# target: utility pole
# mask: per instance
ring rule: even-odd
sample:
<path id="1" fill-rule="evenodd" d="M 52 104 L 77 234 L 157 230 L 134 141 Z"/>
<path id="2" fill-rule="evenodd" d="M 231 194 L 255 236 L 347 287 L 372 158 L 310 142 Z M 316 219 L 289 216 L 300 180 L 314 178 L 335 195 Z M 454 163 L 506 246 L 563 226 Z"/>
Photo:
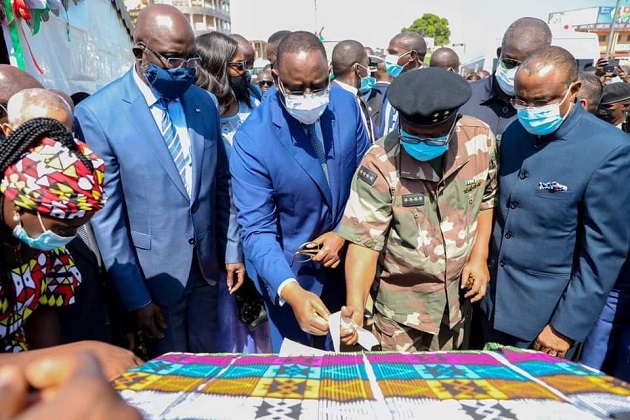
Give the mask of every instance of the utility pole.
<path id="1" fill-rule="evenodd" d="M 608 42 L 605 55 L 605 59 L 609 59 L 610 55 L 613 51 L 612 51 L 615 33 L 615 26 L 618 19 L 621 0 L 617 0 L 615 8 L 613 14 L 612 23 L 611 21 L 610 28 L 608 38 Z"/>

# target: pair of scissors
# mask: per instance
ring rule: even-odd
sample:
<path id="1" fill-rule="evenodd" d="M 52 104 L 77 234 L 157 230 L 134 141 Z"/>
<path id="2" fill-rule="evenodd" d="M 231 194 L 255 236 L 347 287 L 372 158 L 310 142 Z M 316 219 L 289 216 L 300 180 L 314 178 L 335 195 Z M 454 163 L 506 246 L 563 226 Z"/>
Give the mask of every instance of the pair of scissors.
<path id="1" fill-rule="evenodd" d="M 321 249 L 321 245 L 310 241 L 300 245 L 294 255 L 294 260 L 299 263 L 305 263 L 310 261 L 318 254 Z"/>

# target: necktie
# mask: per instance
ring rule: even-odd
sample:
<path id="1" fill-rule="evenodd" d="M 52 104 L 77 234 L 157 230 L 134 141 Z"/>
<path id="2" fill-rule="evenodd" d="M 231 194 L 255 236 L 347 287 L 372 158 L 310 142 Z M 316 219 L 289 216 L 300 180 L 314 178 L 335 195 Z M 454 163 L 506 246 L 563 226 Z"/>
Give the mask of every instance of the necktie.
<path id="1" fill-rule="evenodd" d="M 176 167 L 190 196 L 190 191 L 189 186 L 186 180 L 186 171 L 191 162 L 190 156 L 184 152 L 177 130 L 170 117 L 168 109 L 168 99 L 163 98 L 158 102 L 163 111 L 161 123 L 161 132 L 171 154 Z"/>
<path id="2" fill-rule="evenodd" d="M 371 142 L 373 143 L 375 141 L 372 127 L 372 123 L 370 115 L 368 111 L 367 105 L 363 100 L 359 98 L 358 100 L 360 105 L 361 110 L 363 114 L 363 118 L 365 123 L 367 132 Z"/>
<path id="3" fill-rule="evenodd" d="M 306 125 L 306 130 L 316 154 L 318 159 L 319 160 L 327 182 L 329 185 L 329 176 L 328 169 L 324 147 L 322 140 L 318 137 L 316 129 L 315 124 Z"/>

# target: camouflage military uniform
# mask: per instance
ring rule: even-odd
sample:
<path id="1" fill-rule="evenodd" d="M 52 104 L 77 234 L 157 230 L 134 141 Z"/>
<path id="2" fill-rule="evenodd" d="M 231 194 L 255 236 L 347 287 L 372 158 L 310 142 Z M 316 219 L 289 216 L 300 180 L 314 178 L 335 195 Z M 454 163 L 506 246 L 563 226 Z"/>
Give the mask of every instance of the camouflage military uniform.
<path id="1" fill-rule="evenodd" d="M 495 138 L 488 126 L 475 118 L 465 116 L 460 118 L 444 158 L 444 175 L 441 179 L 427 162 L 419 162 L 409 156 L 399 143 L 397 131 L 380 140 L 369 149 L 354 177 L 346 210 L 338 233 L 348 241 L 380 252 L 376 278 L 380 283 L 375 304 L 375 332 L 380 339 L 384 350 L 434 350 L 460 347 L 464 337 L 462 329 L 468 320 L 462 316 L 463 309 L 460 287 L 461 273 L 470 256 L 475 238 L 479 211 L 494 208 L 497 185 L 497 159 Z"/>

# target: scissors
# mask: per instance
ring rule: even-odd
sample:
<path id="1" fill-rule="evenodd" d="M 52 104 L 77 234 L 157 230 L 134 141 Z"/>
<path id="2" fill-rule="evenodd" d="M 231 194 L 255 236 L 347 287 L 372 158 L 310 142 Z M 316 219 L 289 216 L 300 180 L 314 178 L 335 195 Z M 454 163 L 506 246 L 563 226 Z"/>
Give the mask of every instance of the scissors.
<path id="1" fill-rule="evenodd" d="M 321 249 L 321 245 L 314 242 L 309 241 L 299 246 L 297 250 L 294 255 L 294 261 L 301 263 L 305 263 L 311 261 L 313 257 L 317 255 Z"/>

